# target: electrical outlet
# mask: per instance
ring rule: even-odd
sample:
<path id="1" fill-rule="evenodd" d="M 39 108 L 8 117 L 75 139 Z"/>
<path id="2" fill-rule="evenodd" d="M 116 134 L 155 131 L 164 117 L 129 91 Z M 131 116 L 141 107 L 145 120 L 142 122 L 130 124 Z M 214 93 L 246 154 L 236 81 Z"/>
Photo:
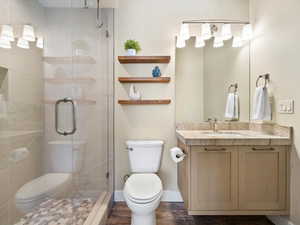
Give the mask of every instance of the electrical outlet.
<path id="1" fill-rule="evenodd" d="M 294 100 L 289 99 L 287 100 L 280 100 L 279 103 L 279 110 L 278 108 L 279 113 L 284 114 L 293 114 L 294 112 Z"/>

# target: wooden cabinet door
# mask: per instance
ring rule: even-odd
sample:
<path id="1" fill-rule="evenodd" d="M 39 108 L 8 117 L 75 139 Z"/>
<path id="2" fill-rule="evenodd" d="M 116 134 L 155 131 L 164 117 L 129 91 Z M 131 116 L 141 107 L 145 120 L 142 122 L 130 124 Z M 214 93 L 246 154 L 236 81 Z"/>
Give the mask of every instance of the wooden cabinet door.
<path id="1" fill-rule="evenodd" d="M 285 147 L 263 147 L 240 147 L 239 152 L 239 206 L 240 210 L 282 210 L 286 208 L 287 188 L 287 151 Z"/>
<path id="2" fill-rule="evenodd" d="M 237 184 L 237 176 L 238 178 L 237 169 L 237 153 L 234 148 L 220 147 L 207 147 L 207 148 L 195 146 L 196 147 L 192 147 L 191 156 L 191 190 L 190 201 L 191 210 L 236 210 L 238 203 L 237 195 L 238 191 Z"/>

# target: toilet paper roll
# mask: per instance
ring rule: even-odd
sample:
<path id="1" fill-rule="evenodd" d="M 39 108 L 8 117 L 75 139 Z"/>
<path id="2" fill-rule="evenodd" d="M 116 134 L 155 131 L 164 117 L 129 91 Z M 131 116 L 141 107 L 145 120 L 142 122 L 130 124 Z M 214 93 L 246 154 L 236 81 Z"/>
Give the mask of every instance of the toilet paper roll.
<path id="1" fill-rule="evenodd" d="M 177 147 L 173 147 L 175 148 L 170 149 L 170 152 L 172 160 L 176 163 L 178 163 L 182 161 L 185 157 L 186 156 L 183 151 L 183 150 Z"/>

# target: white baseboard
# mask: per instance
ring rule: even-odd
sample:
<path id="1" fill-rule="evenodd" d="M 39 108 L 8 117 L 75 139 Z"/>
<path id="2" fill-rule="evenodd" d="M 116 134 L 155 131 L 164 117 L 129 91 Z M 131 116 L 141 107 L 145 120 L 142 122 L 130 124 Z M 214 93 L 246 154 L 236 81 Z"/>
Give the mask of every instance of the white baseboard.
<path id="1" fill-rule="evenodd" d="M 162 192 L 164 193 L 163 194 L 162 199 L 161 201 L 166 202 L 183 202 L 181 195 L 179 191 L 170 190 L 166 190 Z M 116 190 L 114 193 L 114 201 L 119 202 L 125 201 L 123 195 L 123 191 L 119 190 Z"/>
<path id="2" fill-rule="evenodd" d="M 268 219 L 276 225 L 294 225 L 287 217 L 281 216 L 267 216 Z"/>

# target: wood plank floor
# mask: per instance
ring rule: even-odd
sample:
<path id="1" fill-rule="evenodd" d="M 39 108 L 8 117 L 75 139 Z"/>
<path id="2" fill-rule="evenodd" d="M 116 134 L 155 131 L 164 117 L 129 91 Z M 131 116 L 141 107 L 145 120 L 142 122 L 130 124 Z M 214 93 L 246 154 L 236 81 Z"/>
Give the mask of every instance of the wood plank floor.
<path id="1" fill-rule="evenodd" d="M 182 203 L 161 203 L 159 208 L 157 211 L 157 225 L 273 225 L 266 217 L 262 216 L 191 216 L 187 215 Z M 126 205 L 126 203 L 120 202 L 114 205 L 111 213 L 108 219 L 107 225 L 130 225 L 130 215 L 131 213 L 129 209 Z"/>

